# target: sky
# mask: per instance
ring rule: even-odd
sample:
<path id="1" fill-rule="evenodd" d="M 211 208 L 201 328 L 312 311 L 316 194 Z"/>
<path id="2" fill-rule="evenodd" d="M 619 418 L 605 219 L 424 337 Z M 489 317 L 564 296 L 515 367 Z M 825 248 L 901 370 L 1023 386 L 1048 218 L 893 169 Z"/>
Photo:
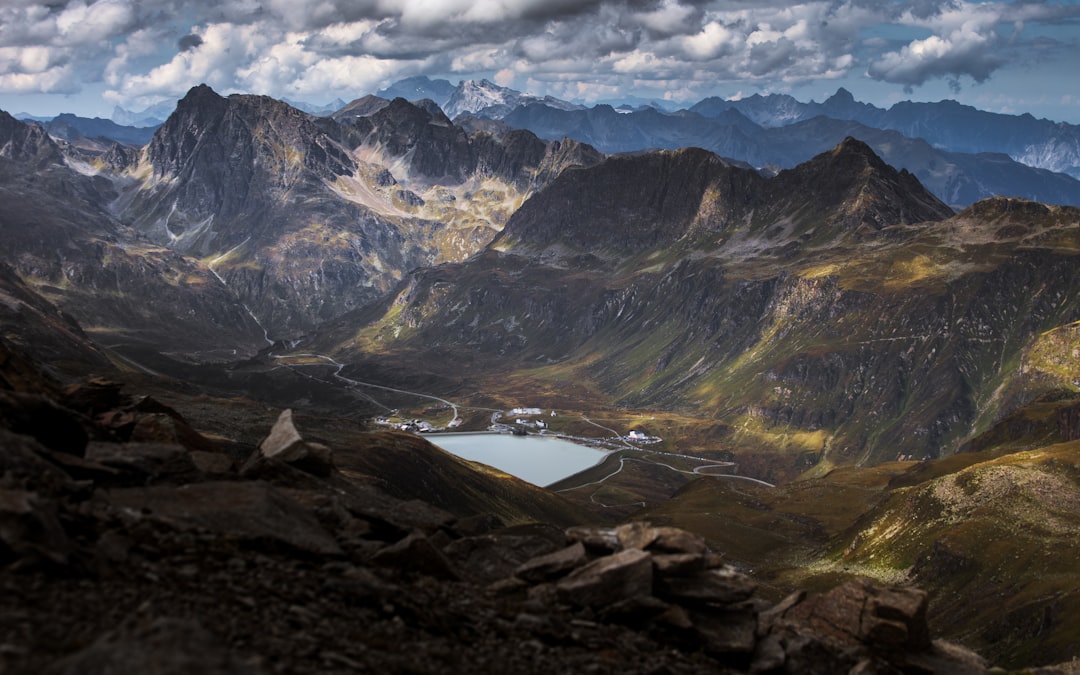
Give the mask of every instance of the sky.
<path id="1" fill-rule="evenodd" d="M 859 100 L 885 107 L 902 100 L 935 101 L 950 98 L 985 110 L 1041 117 L 1080 124 L 1080 0 L 1045 1 L 883 0 L 828 0 L 793 3 L 763 0 L 230 0 L 0 0 L 0 110 L 46 116 L 64 112 L 108 118 L 116 105 L 136 112 L 162 101 L 175 101 L 194 85 L 206 83 L 222 94 L 253 93 L 321 105 L 338 98 L 349 101 L 415 74 L 457 81 L 484 78 L 518 90 L 589 104 L 633 98 L 662 100 L 677 108 L 710 96 L 740 98 L 754 94 L 785 93 L 804 101 L 823 100 L 843 86 Z"/>

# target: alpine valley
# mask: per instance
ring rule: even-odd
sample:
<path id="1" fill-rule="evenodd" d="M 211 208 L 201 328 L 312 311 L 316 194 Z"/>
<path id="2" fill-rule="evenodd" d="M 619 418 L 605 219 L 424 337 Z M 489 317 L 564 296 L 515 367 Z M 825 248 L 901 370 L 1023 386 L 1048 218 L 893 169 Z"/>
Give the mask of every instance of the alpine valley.
<path id="1" fill-rule="evenodd" d="M 873 108 L 842 91 L 821 105 L 778 97 L 703 101 L 689 111 L 592 109 L 475 82 L 452 85 L 414 77 L 378 94 L 312 113 L 263 95 L 221 96 L 203 84 L 190 90 L 161 124 L 142 129 L 66 116 L 42 123 L 0 115 L 0 665 L 5 672 L 483 672 L 509 666 L 520 672 L 982 673 L 992 668 L 1075 674 L 1080 651 L 1080 215 L 1076 128 L 931 103 Z M 476 431 L 494 428 L 561 435 L 610 451 L 599 465 L 543 488 L 457 457 L 390 425 Z M 982 146 L 972 120 L 1010 131 Z M 931 121 L 944 110 L 959 115 L 957 128 Z"/>

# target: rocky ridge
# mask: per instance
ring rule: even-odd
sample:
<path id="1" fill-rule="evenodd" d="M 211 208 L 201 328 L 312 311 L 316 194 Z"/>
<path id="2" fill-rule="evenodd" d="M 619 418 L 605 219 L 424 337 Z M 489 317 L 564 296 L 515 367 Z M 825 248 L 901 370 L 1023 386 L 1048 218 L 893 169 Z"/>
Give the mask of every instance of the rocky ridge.
<path id="1" fill-rule="evenodd" d="M 595 167 L 570 170 L 520 208 L 486 253 L 461 264 L 418 272 L 379 308 L 319 336 L 341 361 L 361 361 L 365 352 L 393 349 L 485 354 L 505 368 L 521 366 L 522 389 L 536 389 L 534 364 L 550 365 L 551 378 L 586 381 L 620 405 L 708 415 L 722 425 L 708 441 L 710 448 L 741 449 L 754 466 L 767 453 L 774 472 L 753 475 L 772 482 L 849 463 L 873 464 L 902 455 L 918 458 L 945 456 L 1011 410 L 1056 388 L 1075 386 L 1064 368 L 1047 363 L 1036 367 L 1026 354 L 1061 353 L 1042 335 L 1080 319 L 1080 297 L 1070 274 L 1078 219 L 1077 210 L 1003 198 L 987 200 L 955 216 L 908 173 L 887 167 L 866 145 L 851 139 L 802 166 L 767 179 L 697 149 L 609 159 Z"/>
<path id="2" fill-rule="evenodd" d="M 341 473 L 327 453 L 300 437 L 286 412 L 241 467 L 242 447 L 223 446 L 191 428 L 177 412 L 148 398 L 129 398 L 114 382 L 89 381 L 67 387 L 57 400 L 11 389 L 0 394 L 3 417 L 0 490 L 0 615 L 5 635 L 0 656 L 6 672 L 95 673 L 118 672 L 352 672 L 372 669 L 431 673 L 513 667 L 519 673 L 569 669 L 599 672 L 861 672 L 987 673 L 985 661 L 958 646 L 930 640 L 925 623 L 926 595 L 918 590 L 854 582 L 813 597 L 799 592 L 776 605 L 755 597 L 756 582 L 730 566 L 696 534 L 637 521 L 613 528 L 576 527 L 565 530 L 542 524 L 509 527 L 484 514 L 453 515 L 419 501 L 395 500 L 363 476 Z"/>
<path id="3" fill-rule="evenodd" d="M 0 161 L 8 209 L 0 218 L 6 262 L 85 324 L 120 336 L 113 344 L 132 344 L 200 361 L 221 357 L 187 339 L 216 335 L 205 343 L 226 344 L 249 355 L 268 338 L 298 338 L 321 322 L 376 300 L 413 268 L 468 257 L 489 242 L 524 199 L 571 165 L 599 162 L 599 153 L 575 143 L 543 143 L 527 132 L 469 133 L 451 123 L 436 106 L 393 102 L 346 106 L 336 119 L 313 117 L 280 101 L 260 96 L 221 97 L 204 85 L 191 89 L 143 150 L 117 144 L 82 150 L 53 140 L 40 124 L 25 124 L 5 114 L 0 121 Z M 149 315 L 144 306 L 153 303 L 193 317 L 189 328 Z M 119 288 L 109 302 L 101 287 L 112 284 Z M 52 246 L 54 241 L 72 242 L 67 248 Z M 140 294 L 141 287 L 156 289 L 154 294 Z"/>
<path id="4" fill-rule="evenodd" d="M 219 96 L 207 86 L 192 88 L 146 148 L 144 159 L 125 173 L 138 182 L 126 188 L 115 204 L 121 219 L 160 245 L 201 259 L 275 337 L 301 335 L 321 322 L 377 299 L 413 268 L 466 258 L 487 244 L 525 197 L 573 162 L 599 161 L 595 152 L 567 152 L 560 144 L 545 144 L 526 132 L 471 135 L 455 125 L 432 103 L 365 99 L 348 104 L 330 118 L 316 118 L 279 101 L 260 96 Z"/>

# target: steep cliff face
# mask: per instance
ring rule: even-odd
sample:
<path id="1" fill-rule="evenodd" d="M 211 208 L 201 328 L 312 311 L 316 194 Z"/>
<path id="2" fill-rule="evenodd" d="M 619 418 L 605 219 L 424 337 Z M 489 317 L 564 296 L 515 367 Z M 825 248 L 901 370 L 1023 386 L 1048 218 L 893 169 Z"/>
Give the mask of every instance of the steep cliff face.
<path id="1" fill-rule="evenodd" d="M 46 168 L 50 163 L 58 164 L 63 162 L 62 152 L 40 124 L 25 124 L 4 111 L 0 111 L 0 156 L 10 160 L 30 165 L 34 168 Z"/>
<path id="2" fill-rule="evenodd" d="M 228 249 L 252 235 L 252 226 L 272 217 L 276 209 L 305 197 L 318 197 L 326 190 L 324 183 L 354 172 L 357 166 L 347 153 L 317 128 L 305 113 L 268 97 L 246 96 L 221 97 L 203 84 L 189 91 L 147 147 L 146 158 L 152 177 L 130 212 L 139 227 L 178 250 L 204 254 L 216 248 Z"/>
<path id="3" fill-rule="evenodd" d="M 234 296 L 224 289 L 204 265 L 137 237 L 108 208 L 123 188 L 122 183 L 99 174 L 79 159 L 69 159 L 38 127 L 17 123 L 6 130 L 8 154 L 0 158 L 0 250 L 0 258 L 47 298 L 76 319 L 92 334 L 109 344 L 151 344 L 180 351 L 211 352 L 227 345 L 226 352 L 249 349 L 261 343 L 262 332 Z"/>
<path id="4" fill-rule="evenodd" d="M 121 218 L 157 244 L 201 259 L 274 337 L 297 337 L 327 320 L 376 300 L 412 269 L 436 263 L 461 261 L 487 245 L 540 180 L 552 179 L 566 164 L 592 158 L 582 151 L 554 151 L 527 132 L 472 137 L 447 119 L 435 105 L 367 98 L 345 106 L 333 119 L 316 119 L 279 101 L 259 96 L 220 96 L 204 85 L 191 90 L 147 147 L 141 164 L 125 172 L 139 182 L 126 188 L 113 207 Z"/>

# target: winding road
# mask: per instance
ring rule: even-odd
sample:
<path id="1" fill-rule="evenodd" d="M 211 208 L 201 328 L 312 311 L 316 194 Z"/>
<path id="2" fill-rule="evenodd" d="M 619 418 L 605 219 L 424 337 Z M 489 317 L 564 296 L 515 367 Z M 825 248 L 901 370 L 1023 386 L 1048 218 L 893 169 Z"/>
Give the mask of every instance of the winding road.
<path id="1" fill-rule="evenodd" d="M 454 419 L 458 418 L 459 413 L 458 407 L 455 403 L 440 397 L 356 380 L 340 375 L 345 365 L 326 355 L 311 353 L 299 353 L 301 354 L 271 355 L 274 359 L 281 361 L 292 358 L 312 358 L 321 360 L 336 367 L 333 377 L 351 386 L 368 387 L 436 401 L 445 405 L 452 409 Z M 298 364 L 283 363 L 286 367 L 294 368 L 321 364 L 302 363 Z"/>

